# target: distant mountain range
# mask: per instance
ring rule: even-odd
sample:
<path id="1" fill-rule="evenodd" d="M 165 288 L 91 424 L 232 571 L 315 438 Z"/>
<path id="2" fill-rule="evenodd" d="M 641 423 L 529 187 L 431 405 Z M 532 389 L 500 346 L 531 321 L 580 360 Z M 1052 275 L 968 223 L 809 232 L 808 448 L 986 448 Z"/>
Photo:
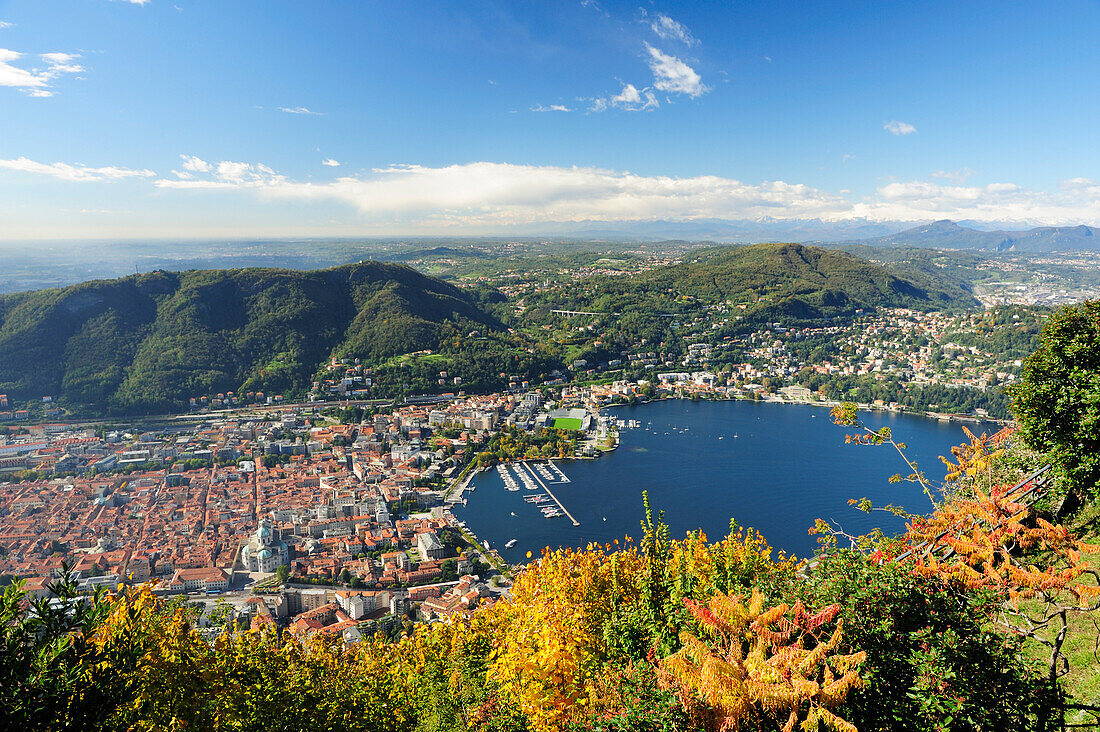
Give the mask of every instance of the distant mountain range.
<path id="1" fill-rule="evenodd" d="M 843 245 L 864 245 L 878 248 L 887 247 L 914 247 L 944 249 L 966 249 L 1002 252 L 1042 253 L 1100 249 L 1100 230 L 1083 225 L 1068 227 L 1040 227 L 1022 231 L 983 231 L 964 226 L 949 220 L 941 220 L 888 235 L 838 242 Z"/>
<path id="2" fill-rule="evenodd" d="M 1026 230 L 995 229 L 996 224 L 942 220 L 914 226 L 901 222 L 879 222 L 864 220 L 828 221 L 817 219 L 770 219 L 750 220 L 699 219 L 690 221 L 632 221 L 620 222 L 592 221 L 549 223 L 516 227 L 512 233 L 521 236 L 543 236 L 610 241 L 750 243 L 779 242 L 836 245 L 867 245 L 875 247 L 905 246 L 909 247 L 1028 252 L 1035 253 L 1082 250 L 1100 250 L 1098 230 L 1087 226 L 1039 227 Z"/>
<path id="3" fill-rule="evenodd" d="M 878 222 L 863 220 L 839 221 L 825 221 L 818 219 L 764 219 L 756 220 L 696 219 L 689 221 L 589 221 L 554 223 L 547 222 L 515 227 L 511 230 L 514 235 L 543 236 L 615 241 L 654 241 L 671 240 L 727 243 L 795 242 L 800 243 L 847 240 L 862 237 L 875 237 L 895 233 L 905 226 L 894 222 Z"/>

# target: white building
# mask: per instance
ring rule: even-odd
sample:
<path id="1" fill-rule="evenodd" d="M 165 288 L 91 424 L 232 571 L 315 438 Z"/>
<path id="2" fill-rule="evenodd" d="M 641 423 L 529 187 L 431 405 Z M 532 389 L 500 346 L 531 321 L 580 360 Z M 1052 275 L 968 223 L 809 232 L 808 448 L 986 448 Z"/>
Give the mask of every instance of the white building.
<path id="1" fill-rule="evenodd" d="M 280 539 L 276 539 L 271 523 L 264 519 L 254 534 L 244 546 L 242 550 L 242 562 L 250 572 L 259 572 L 272 573 L 280 565 L 289 564 L 289 551 L 287 545 Z"/>

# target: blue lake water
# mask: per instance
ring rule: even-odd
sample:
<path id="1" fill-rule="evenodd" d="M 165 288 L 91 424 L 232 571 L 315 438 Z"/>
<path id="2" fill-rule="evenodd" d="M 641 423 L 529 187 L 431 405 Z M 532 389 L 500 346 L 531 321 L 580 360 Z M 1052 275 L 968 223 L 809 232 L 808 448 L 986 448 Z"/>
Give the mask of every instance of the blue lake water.
<path id="1" fill-rule="evenodd" d="M 510 562 L 523 562 L 527 551 L 537 554 L 545 547 L 577 546 L 640 534 L 643 489 L 647 491 L 654 511 L 663 510 L 673 538 L 681 538 L 687 531 L 701 529 L 716 539 L 727 534 L 730 520 L 758 529 L 773 546 L 804 557 L 813 553 L 817 543 L 807 532 L 818 516 L 839 524 L 850 534 L 864 533 L 878 526 L 889 532 L 903 529 L 903 521 L 880 511 L 868 515 L 848 505 L 848 499 L 868 497 L 878 506 L 893 503 L 919 513 L 931 508 L 919 485 L 887 482 L 894 473 L 908 474 L 907 467 L 892 446 L 860 446 L 844 444 L 848 429 L 834 425 L 826 408 L 740 401 L 698 402 L 671 400 L 608 411 L 614 418 L 641 422 L 641 428 L 621 430 L 619 449 L 596 460 L 555 461 L 571 482 L 547 484 L 580 525 L 575 527 L 566 517 L 545 518 L 536 506 L 522 500 L 536 490 L 507 491 L 496 469 L 476 475 L 466 506 L 456 505 L 454 514 Z M 873 428 L 889 424 L 897 440 L 908 444 L 907 454 L 935 481 L 946 472 L 938 457 L 966 439 L 960 425 L 915 416 L 870 412 L 862 416 Z M 518 542 L 509 550 L 504 544 L 513 538 Z"/>

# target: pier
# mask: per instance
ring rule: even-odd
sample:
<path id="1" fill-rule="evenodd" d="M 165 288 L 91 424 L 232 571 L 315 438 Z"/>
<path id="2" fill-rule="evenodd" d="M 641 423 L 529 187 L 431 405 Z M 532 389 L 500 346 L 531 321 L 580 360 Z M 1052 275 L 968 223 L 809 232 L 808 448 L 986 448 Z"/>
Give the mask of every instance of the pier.
<path id="1" fill-rule="evenodd" d="M 465 477 L 453 484 L 449 489 L 444 502 L 447 503 L 457 503 L 461 501 L 461 495 L 467 488 L 479 470 L 474 468 L 467 473 Z"/>
<path id="2" fill-rule="evenodd" d="M 525 460 L 521 464 L 526 471 L 531 475 L 558 506 L 565 516 L 571 520 L 574 526 L 579 526 L 580 522 L 575 519 L 568 511 L 561 502 L 538 476 L 528 465 Z"/>
<path id="3" fill-rule="evenodd" d="M 552 459 L 548 459 L 547 462 L 550 468 L 551 468 L 558 474 L 559 478 L 559 482 L 563 483 L 567 483 L 571 482 L 570 480 L 558 466 L 554 463 Z"/>

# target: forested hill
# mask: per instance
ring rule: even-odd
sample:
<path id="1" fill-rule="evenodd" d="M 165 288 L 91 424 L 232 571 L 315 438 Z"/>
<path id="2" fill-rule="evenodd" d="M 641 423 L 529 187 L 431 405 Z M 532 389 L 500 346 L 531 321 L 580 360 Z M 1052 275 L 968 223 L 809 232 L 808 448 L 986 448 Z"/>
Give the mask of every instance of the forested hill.
<path id="1" fill-rule="evenodd" d="M 0 297 L 0 391 L 18 400 L 47 395 L 119 414 L 172 410 L 182 407 L 191 396 L 234 390 L 276 393 L 306 389 L 319 364 L 335 354 L 375 359 L 435 346 L 443 337 L 464 334 L 474 327 L 500 327 L 460 289 L 401 265 L 367 262 L 311 272 L 272 269 L 197 270 L 180 273 L 158 272 Z"/>
<path id="2" fill-rule="evenodd" d="M 895 276 L 879 265 L 839 251 L 797 244 L 761 244 L 750 246 L 719 247 L 694 252 L 682 263 L 654 269 L 630 278 L 609 278 L 595 287 L 576 290 L 569 305 L 582 309 L 621 312 L 647 308 L 679 313 L 685 309 L 684 298 L 703 303 L 731 302 L 745 307 L 744 316 L 751 318 L 810 320 L 852 313 L 855 309 L 882 306 L 931 310 L 955 306 L 966 307 L 978 304 L 970 294 L 954 285 L 944 286 L 929 275 L 914 271 L 910 277 Z"/>

